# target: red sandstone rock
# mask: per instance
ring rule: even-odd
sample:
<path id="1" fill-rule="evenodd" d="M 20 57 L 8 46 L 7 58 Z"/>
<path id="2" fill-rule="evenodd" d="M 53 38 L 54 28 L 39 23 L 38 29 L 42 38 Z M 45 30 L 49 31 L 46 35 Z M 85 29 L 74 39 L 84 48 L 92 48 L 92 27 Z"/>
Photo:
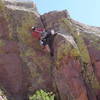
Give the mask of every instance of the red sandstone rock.
<path id="1" fill-rule="evenodd" d="M 12 17 L 7 22 L 7 19 L 1 15 L 0 16 L 0 39 L 1 37 L 0 46 L 0 85 L 1 85 L 7 90 L 10 100 L 27 100 L 27 94 L 31 92 L 32 93 L 36 92 L 34 90 L 43 89 L 48 91 L 52 91 L 57 94 L 56 95 L 57 100 L 99 100 L 100 98 L 100 85 L 96 86 L 95 85 L 96 81 L 100 84 L 100 53 L 99 44 L 97 47 L 97 43 L 99 43 L 99 39 L 97 35 L 97 38 L 94 33 L 90 34 L 91 32 L 92 31 L 96 33 L 100 32 L 100 28 L 88 26 L 75 21 L 70 18 L 68 13 L 65 11 L 58 12 L 54 11 L 54 12 L 47 13 L 41 16 L 41 19 L 38 18 L 31 13 L 32 17 L 33 20 L 37 22 L 36 25 L 43 27 L 43 24 L 46 29 L 54 29 L 62 34 L 64 34 L 68 36 L 72 36 L 78 48 L 79 49 L 81 45 L 77 45 L 78 43 L 77 39 L 75 35 L 78 36 L 77 35 L 74 29 L 74 31 L 74 35 L 72 33 L 73 31 L 71 30 L 74 26 L 76 29 L 76 27 L 80 30 L 80 34 L 82 34 L 82 39 L 85 38 L 83 42 L 86 46 L 86 50 L 87 50 L 89 54 L 90 60 L 85 63 L 82 59 L 81 60 L 79 55 L 75 56 L 71 54 L 71 50 L 75 49 L 71 43 L 63 37 L 59 35 L 58 35 L 54 38 L 53 45 L 51 45 L 52 51 L 53 49 L 54 56 L 52 59 L 49 54 L 42 51 L 41 47 L 39 45 L 38 41 L 35 43 L 28 44 L 31 42 L 22 41 L 27 39 L 28 35 L 24 34 L 24 31 L 22 35 L 21 32 L 23 31 L 18 31 L 18 27 L 23 28 L 22 25 L 23 20 L 26 14 L 30 15 L 29 14 L 29 13 L 17 10 L 13 10 L 9 9 L 10 10 L 6 10 L 9 12 L 8 16 Z M 58 21 L 64 18 L 65 18 L 69 20 L 71 24 L 65 25 L 62 29 L 61 22 Z M 8 23 L 9 21 L 9 23 L 13 33 L 12 40 L 9 37 L 10 32 L 9 30 Z M 98 79 L 97 80 L 92 80 L 92 78 L 94 79 L 94 77 Z M 30 21 L 29 23 L 26 21 L 28 25 L 30 25 Z M 30 32 L 29 27 L 27 31 L 28 32 Z M 23 29 L 26 29 L 25 25 Z M 94 88 L 92 87 L 94 84 Z M 21 20 L 18 19 L 20 18 Z M 84 46 L 83 49 L 84 51 Z"/>

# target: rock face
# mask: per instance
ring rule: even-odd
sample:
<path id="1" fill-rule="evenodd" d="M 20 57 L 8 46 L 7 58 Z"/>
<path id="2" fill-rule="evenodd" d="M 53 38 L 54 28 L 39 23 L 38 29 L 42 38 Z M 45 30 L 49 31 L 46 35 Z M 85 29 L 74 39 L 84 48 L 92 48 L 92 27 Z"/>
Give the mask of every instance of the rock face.
<path id="1" fill-rule="evenodd" d="M 24 4 L 18 2 L 16 6 L 14 2 L 9 1 L 11 0 L 6 0 L 5 6 L 0 0 L 0 87 L 3 87 L 9 100 L 28 100 L 28 95 L 35 92 L 36 90 L 43 89 L 47 91 L 53 91 L 56 95 L 56 100 L 100 100 L 100 44 L 100 28 L 86 25 L 83 24 L 71 19 L 67 11 L 56 11 L 50 12 L 40 16 L 36 9 L 29 9 L 33 7 L 29 3 Z M 50 54 L 43 51 L 38 41 L 31 37 L 31 26 L 34 25 L 44 27 L 49 30 L 53 29 L 57 32 L 59 32 L 54 38 L 50 47 L 54 55 L 52 58 Z M 23 8 L 19 6 L 23 5 Z"/>

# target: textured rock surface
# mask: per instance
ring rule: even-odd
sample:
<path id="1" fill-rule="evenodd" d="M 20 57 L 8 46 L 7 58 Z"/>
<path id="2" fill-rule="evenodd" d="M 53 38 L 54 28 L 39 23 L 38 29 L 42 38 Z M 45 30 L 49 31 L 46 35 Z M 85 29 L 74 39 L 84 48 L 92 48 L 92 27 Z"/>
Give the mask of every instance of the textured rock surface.
<path id="1" fill-rule="evenodd" d="M 71 41 L 68 41 L 68 39 L 63 37 L 63 35 L 57 36 L 55 39 L 53 49 L 54 47 L 54 50 L 56 66 L 59 70 L 58 72 L 56 69 L 54 76 L 56 80 L 58 89 L 60 93 L 61 100 L 65 100 L 69 98 L 70 95 L 71 100 L 75 99 L 78 100 L 99 100 L 99 85 L 100 87 L 99 78 L 99 72 L 100 54 L 100 48 L 99 44 L 100 40 L 100 32 L 99 28 L 95 27 L 91 27 L 86 25 L 84 25 L 69 18 L 69 15 L 66 19 L 66 15 L 65 17 L 61 14 L 61 15 L 57 20 L 56 18 L 55 22 L 51 20 L 49 23 L 45 23 L 45 27 L 48 28 L 48 26 L 51 30 L 52 28 L 52 25 L 50 28 L 50 24 L 56 24 L 56 26 L 54 26 L 53 25 L 54 29 L 59 28 L 56 30 L 61 33 L 66 35 L 68 38 L 68 36 L 72 36 L 74 40 L 77 45 L 77 48 L 73 48 L 72 43 Z M 54 17 L 50 16 L 55 12 L 52 12 L 44 15 L 43 16 L 45 20 L 49 20 L 50 18 L 54 19 L 57 14 L 57 12 L 52 16 Z M 76 47 L 74 43 L 73 45 Z M 59 11 L 58 14 L 60 13 Z M 63 38 L 60 37 L 62 36 Z M 64 95 L 67 94 L 69 95 Z M 65 14 L 67 15 L 69 14 Z M 63 18 L 61 17 L 63 16 Z"/>
<path id="2" fill-rule="evenodd" d="M 11 0 L 9 3 L 8 0 L 5 8 L 1 2 L 0 0 L 0 86 L 4 88 L 6 91 L 7 96 L 9 100 L 28 100 L 27 95 L 33 93 L 39 89 L 43 89 L 47 91 L 53 91 L 56 95 L 56 99 L 59 100 L 100 100 L 100 44 L 100 28 L 86 25 L 83 24 L 71 19 L 67 11 L 55 11 L 47 13 L 41 16 L 38 13 L 36 9 L 32 10 L 30 5 L 24 4 L 23 3 L 24 9 L 19 6 L 23 4 L 21 3 L 17 4 L 17 9 L 14 4 L 15 8 L 6 6 L 12 4 Z M 50 54 L 43 51 L 38 41 L 31 37 L 31 27 L 32 25 L 36 25 L 42 27 L 44 27 L 49 30 L 50 29 L 55 29 L 55 31 L 59 32 L 59 34 L 55 36 L 54 41 L 52 41 L 51 49 L 54 54 L 54 57 L 50 57 Z"/>

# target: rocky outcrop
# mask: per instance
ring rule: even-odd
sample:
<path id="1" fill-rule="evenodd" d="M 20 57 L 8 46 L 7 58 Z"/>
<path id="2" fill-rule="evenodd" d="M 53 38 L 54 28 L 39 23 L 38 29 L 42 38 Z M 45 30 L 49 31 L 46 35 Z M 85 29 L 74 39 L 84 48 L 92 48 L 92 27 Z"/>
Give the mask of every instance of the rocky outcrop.
<path id="1" fill-rule="evenodd" d="M 15 6 L 15 2 L 11 2 L 11 0 L 6 0 L 5 6 L 0 0 L 0 86 L 6 90 L 6 94 L 9 100 L 28 100 L 28 95 L 35 92 L 36 90 L 43 89 L 47 91 L 53 91 L 56 95 L 56 100 L 100 100 L 100 76 L 99 72 L 100 60 L 100 28 L 91 26 L 85 25 L 74 20 L 70 18 L 69 14 L 66 10 L 62 11 L 56 11 L 50 12 L 40 16 L 36 10 L 32 8 L 30 4 L 26 4 L 18 2 Z M 50 54 L 43 51 L 38 41 L 31 37 L 31 26 L 37 26 L 44 27 L 48 30 L 53 29 L 58 33 L 52 40 L 50 47 L 54 56 L 51 58 Z M 21 8 L 20 5 L 24 5 Z"/>
<path id="2" fill-rule="evenodd" d="M 99 73 L 97 76 L 98 70 L 100 59 L 99 60 L 100 55 L 100 51 L 99 46 L 100 36 L 99 32 L 100 32 L 99 28 L 95 27 L 88 26 L 75 21 L 67 16 L 63 16 L 63 14 L 60 15 L 58 19 L 56 18 L 57 13 L 57 11 L 56 14 L 52 14 L 55 13 L 53 12 L 49 13 L 48 13 L 42 16 L 45 20 L 43 21 L 46 22 L 47 20 L 47 23 L 45 23 L 45 27 L 48 29 L 50 29 L 54 28 L 54 29 L 58 28 L 57 31 L 61 33 L 61 34 L 55 38 L 53 47 L 54 49 L 54 51 L 56 66 L 59 70 L 56 69 L 54 76 L 56 80 L 58 89 L 60 93 L 61 100 L 65 100 L 69 98 L 69 94 L 71 99 L 82 100 L 99 100 L 99 87 L 100 85 L 98 77 L 99 77 Z M 49 19 L 56 19 L 55 22 Z M 56 23 L 56 26 L 53 26 L 52 23 L 55 25 Z M 62 35 L 63 34 L 67 35 L 66 36 Z M 61 13 L 59 12 L 58 12 L 59 15 Z M 66 15 L 69 15 L 67 12 Z M 48 19 L 49 21 L 49 25 L 48 23 Z M 75 43 L 73 41 L 74 38 Z M 68 94 L 68 95 L 64 95 L 67 94 Z M 69 36 L 70 38 L 68 38 Z M 71 38 L 72 36 L 73 38 Z M 98 48 L 97 46 L 98 44 Z"/>
<path id="3" fill-rule="evenodd" d="M 56 11 L 50 12 L 40 16 L 41 20 L 43 24 L 46 29 L 55 29 L 55 31 L 58 31 L 59 30 L 59 26 L 60 22 L 59 24 L 59 19 L 66 18 L 70 18 L 69 14 L 68 14 L 67 10 L 63 11 L 58 11 L 60 12 Z"/>

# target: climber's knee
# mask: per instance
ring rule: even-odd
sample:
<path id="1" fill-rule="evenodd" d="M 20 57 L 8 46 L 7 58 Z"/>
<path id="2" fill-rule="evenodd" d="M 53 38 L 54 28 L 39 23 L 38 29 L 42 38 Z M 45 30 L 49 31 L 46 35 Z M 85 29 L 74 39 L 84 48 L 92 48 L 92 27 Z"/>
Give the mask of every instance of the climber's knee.
<path id="1" fill-rule="evenodd" d="M 48 52 L 50 52 L 50 49 L 48 45 L 46 44 L 45 46 L 45 50 Z"/>

